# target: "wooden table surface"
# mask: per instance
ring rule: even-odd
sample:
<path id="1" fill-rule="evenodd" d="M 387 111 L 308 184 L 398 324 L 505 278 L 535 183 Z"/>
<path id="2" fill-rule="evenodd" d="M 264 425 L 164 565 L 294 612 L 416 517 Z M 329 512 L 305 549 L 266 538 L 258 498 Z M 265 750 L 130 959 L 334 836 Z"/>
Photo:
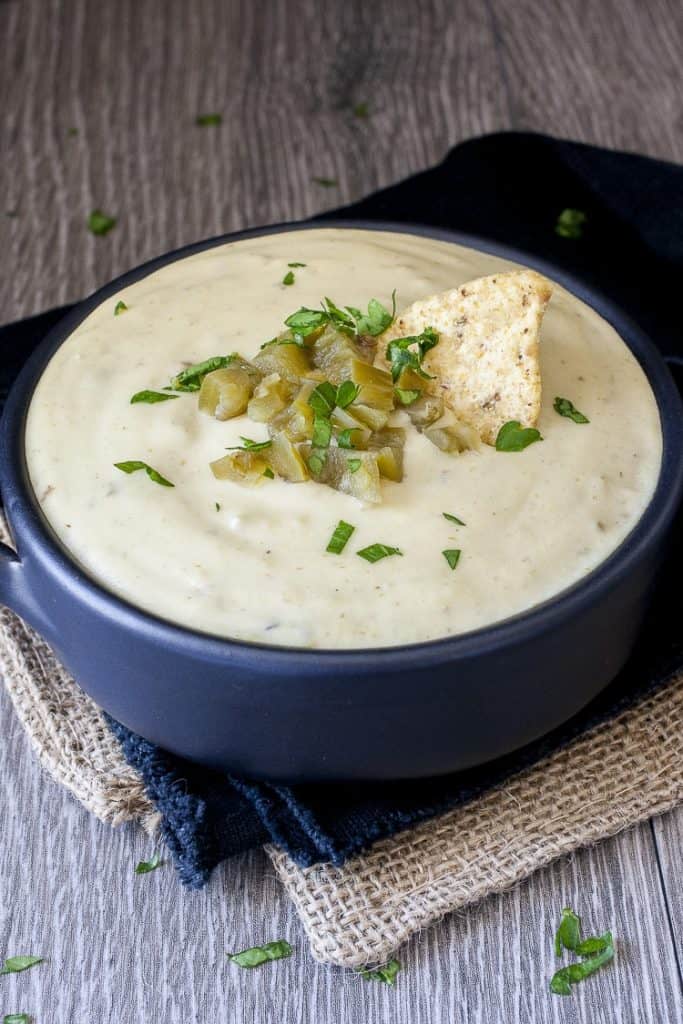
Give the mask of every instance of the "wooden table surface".
<path id="1" fill-rule="evenodd" d="M 672 159 L 683 160 L 683 17 L 677 0 L 570 0 L 562 4 L 511 0 L 343 0 L 0 0 L 1 259 L 0 323 L 82 296 L 117 273 L 170 248 L 223 231 L 308 215 L 360 196 L 438 161 L 454 143 L 473 135 L 509 128 L 536 130 Z M 39 953 L 49 961 L 28 973 L 0 979 L 0 1014 L 25 1011 L 39 1024 L 274 1022 L 439 1024 L 443 1021 L 491 1024 L 568 1022 L 682 1022 L 683 810 L 667 815 L 539 872 L 515 890 L 449 919 L 415 939 L 400 954 L 403 969 L 395 990 L 313 963 L 296 919 L 261 851 L 226 864 L 200 894 L 182 891 L 169 868 L 137 880 L 131 869 L 151 843 L 133 827 L 113 831 L 95 821 L 42 774 L 3 694 L 0 700 L 0 955 Z M 590 929 L 612 927 L 619 941 L 617 962 L 565 1000 L 547 994 L 553 926 L 564 904 L 581 910 Z M 242 972 L 226 963 L 224 952 L 275 936 L 290 938 L 296 957 L 258 972 Z M 119 218 L 116 228 L 103 239 L 91 236 L 84 221 L 95 206 Z M 197 114 L 221 112 L 218 126 L 197 127 Z M 314 175 L 337 179 L 332 189 L 316 185 Z M 367 102 L 369 117 L 355 117 L 353 107 Z"/>

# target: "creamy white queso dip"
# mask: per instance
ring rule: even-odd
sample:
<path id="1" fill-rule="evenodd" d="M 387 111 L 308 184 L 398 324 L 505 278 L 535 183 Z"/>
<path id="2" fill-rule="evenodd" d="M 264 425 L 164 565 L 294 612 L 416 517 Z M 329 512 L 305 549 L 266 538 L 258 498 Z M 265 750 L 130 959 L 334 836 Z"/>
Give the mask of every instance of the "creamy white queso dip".
<path id="1" fill-rule="evenodd" d="M 208 633 L 272 644 L 320 648 L 378 647 L 432 640 L 487 625 L 534 606 L 574 583 L 605 559 L 632 529 L 653 495 L 661 460 L 661 432 L 655 400 L 642 370 L 614 329 L 588 307 L 557 285 L 542 327 L 543 406 L 538 426 L 545 440 L 519 453 L 499 453 L 486 445 L 480 453 L 445 455 L 408 424 L 403 483 L 383 482 L 383 504 L 365 507 L 352 498 L 315 482 L 293 484 L 277 479 L 252 487 L 215 479 L 208 465 L 243 436 L 266 438 L 266 426 L 241 417 L 223 423 L 197 411 L 197 393 L 155 405 L 128 404 L 135 391 L 164 386 L 184 365 L 236 350 L 248 358 L 281 329 L 284 318 L 302 305 L 317 307 L 322 297 L 363 308 L 372 296 L 389 305 L 395 288 L 399 310 L 419 298 L 513 266 L 491 255 L 413 235 L 319 228 L 221 245 L 163 267 L 98 306 L 55 353 L 38 384 L 29 409 L 26 442 L 30 476 L 41 506 L 59 538 L 92 577 L 127 601 L 175 623 Z M 145 460 L 176 485 L 172 489 L 156 485 L 142 472 L 124 476 L 113 464 L 124 460 Z M 340 518 L 357 527 L 341 556 L 324 551 Z M 355 553 L 374 542 L 400 547 L 403 554 L 370 565 Z M 580 426 L 553 411 L 554 396 L 568 397 L 591 421 Z M 292 287 L 280 283 L 291 261 L 304 262 Z M 456 548 L 463 552 L 455 571 L 451 571 L 441 551 Z M 467 526 L 456 526 L 442 517 L 444 511 L 460 517 Z M 128 304 L 124 315 L 112 315 L 118 299 Z"/>

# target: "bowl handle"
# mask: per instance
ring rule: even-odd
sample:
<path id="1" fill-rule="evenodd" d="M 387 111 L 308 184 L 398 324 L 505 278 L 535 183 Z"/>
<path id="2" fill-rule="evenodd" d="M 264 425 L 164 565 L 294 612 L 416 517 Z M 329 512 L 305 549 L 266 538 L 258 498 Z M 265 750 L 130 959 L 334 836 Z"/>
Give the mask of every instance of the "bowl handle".
<path id="1" fill-rule="evenodd" d="M 0 541 L 0 605 L 4 605 L 17 614 L 47 639 L 50 632 L 49 623 L 35 603 L 27 585 L 23 565 L 16 551 Z"/>

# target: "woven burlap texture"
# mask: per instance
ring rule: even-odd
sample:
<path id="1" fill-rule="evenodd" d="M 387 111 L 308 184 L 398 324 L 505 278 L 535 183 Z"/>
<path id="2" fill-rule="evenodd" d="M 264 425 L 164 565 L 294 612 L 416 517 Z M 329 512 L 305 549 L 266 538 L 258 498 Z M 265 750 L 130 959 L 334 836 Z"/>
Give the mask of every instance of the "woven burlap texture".
<path id="1" fill-rule="evenodd" d="M 585 734 L 569 746 L 465 806 L 380 843 L 339 869 L 326 864 L 302 870 L 274 846 L 266 848 L 306 930 L 315 958 L 349 968 L 386 960 L 408 937 L 448 913 L 508 887 L 559 856 L 613 834 L 683 801 L 683 674 L 637 706 Z M 18 715 L 40 759 L 55 780 L 69 788 L 86 808 L 111 825 L 136 820 L 151 829 L 157 819 L 136 773 L 127 765 L 98 708 L 69 677 L 47 645 L 11 612 L 0 611 L 0 670 Z"/>

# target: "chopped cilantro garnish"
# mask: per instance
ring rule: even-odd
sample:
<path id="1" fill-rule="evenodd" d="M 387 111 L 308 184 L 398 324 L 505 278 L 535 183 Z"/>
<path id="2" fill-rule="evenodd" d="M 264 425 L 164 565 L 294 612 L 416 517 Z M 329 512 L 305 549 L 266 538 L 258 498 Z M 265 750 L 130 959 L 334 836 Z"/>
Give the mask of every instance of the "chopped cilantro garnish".
<path id="1" fill-rule="evenodd" d="M 534 442 L 544 440 L 536 428 L 522 428 L 519 421 L 513 420 L 502 425 L 498 433 L 495 446 L 497 451 L 504 452 L 520 452 Z"/>
<path id="2" fill-rule="evenodd" d="M 312 182 L 326 188 L 330 188 L 338 186 L 338 181 L 332 178 L 316 176 L 312 176 L 311 179 Z"/>
<path id="3" fill-rule="evenodd" d="M 362 102 L 357 104 L 353 108 L 353 112 L 354 116 L 361 119 L 366 119 L 369 115 L 369 107 L 367 102 Z"/>
<path id="4" fill-rule="evenodd" d="M 588 977 L 614 958 L 614 943 L 610 930 L 601 935 L 582 940 L 580 919 L 570 908 L 564 908 L 555 938 L 555 954 L 561 957 L 563 948 L 583 958 L 558 970 L 553 976 L 550 983 L 550 989 L 553 994 L 570 995 L 572 986 Z"/>
<path id="5" fill-rule="evenodd" d="M 555 233 L 562 237 L 572 239 L 578 239 L 582 237 L 584 226 L 587 220 L 587 216 L 583 211 L 566 207 L 559 215 L 555 227 Z"/>
<path id="6" fill-rule="evenodd" d="M 294 284 L 295 280 L 295 276 L 293 271 L 289 270 L 284 276 L 282 280 L 282 285 L 290 286 Z"/>
<path id="7" fill-rule="evenodd" d="M 392 312 L 390 313 L 379 300 L 373 298 L 369 301 L 367 314 L 358 309 L 348 306 L 342 308 L 327 296 L 324 300 L 320 310 L 303 307 L 288 317 L 284 323 L 303 338 L 329 323 L 344 333 L 354 335 L 368 334 L 374 337 L 380 334 L 389 327 L 395 317 L 395 309 L 396 295 L 395 290 L 392 296 Z"/>
<path id="8" fill-rule="evenodd" d="M 362 460 L 357 458 L 347 459 L 347 465 L 349 469 L 349 472 L 353 474 L 359 470 L 362 464 Z"/>
<path id="9" fill-rule="evenodd" d="M 3 1024 L 30 1024 L 30 1018 L 28 1014 L 22 1013 L 14 1013 L 3 1016 Z"/>
<path id="10" fill-rule="evenodd" d="M 342 520 L 340 520 L 332 535 L 326 549 L 328 553 L 341 554 L 355 529 L 353 525 L 349 524 Z"/>
<path id="11" fill-rule="evenodd" d="M 228 954 L 229 961 L 243 968 L 254 968 L 267 962 L 289 957 L 293 951 L 289 943 L 284 940 L 276 940 L 260 946 L 255 946 L 234 954 Z"/>
<path id="12" fill-rule="evenodd" d="M 272 445 L 272 439 L 268 439 L 263 441 L 256 441 L 240 435 L 240 440 L 244 443 L 240 446 L 232 446 L 227 448 L 226 450 L 239 450 L 255 452 L 263 451 Z"/>
<path id="13" fill-rule="evenodd" d="M 216 502 L 215 503 L 215 507 L 216 511 L 220 511 L 221 507 L 220 503 Z"/>
<path id="14" fill-rule="evenodd" d="M 355 432 L 360 428 L 345 428 L 337 436 L 337 443 L 339 448 L 346 449 L 354 449 L 355 447 L 352 437 L 353 433 Z"/>
<path id="15" fill-rule="evenodd" d="M 313 451 L 307 461 L 308 467 L 313 474 L 317 476 L 321 473 L 325 465 L 327 456 L 326 450 L 322 449 L 323 450 Z"/>
<path id="16" fill-rule="evenodd" d="M 269 479 L 274 479 L 275 475 L 273 471 L 270 467 L 266 467 L 266 468 L 263 473 L 263 476 Z"/>
<path id="17" fill-rule="evenodd" d="M 425 379 L 429 379 L 429 375 L 422 369 L 422 362 L 427 352 L 438 344 L 439 334 L 432 328 L 428 327 L 420 335 L 408 336 L 392 340 L 388 345 L 386 351 L 386 357 L 391 366 L 392 378 L 395 384 L 404 369 L 410 369 Z"/>
<path id="18" fill-rule="evenodd" d="M 127 311 L 129 307 L 120 299 L 116 304 L 114 310 L 114 316 L 120 316 L 123 312 Z"/>
<path id="19" fill-rule="evenodd" d="M 317 415 L 324 417 L 329 417 L 337 404 L 337 388 L 328 381 L 324 381 L 316 386 L 308 399 L 308 403 Z"/>
<path id="20" fill-rule="evenodd" d="M 94 235 L 103 236 L 113 229 L 117 223 L 116 218 L 108 216 L 99 209 L 94 209 L 87 218 L 87 226 Z"/>
<path id="21" fill-rule="evenodd" d="M 293 268 L 302 268 L 307 266 L 307 264 L 300 262 L 293 261 L 288 263 L 288 267 Z"/>
<path id="22" fill-rule="evenodd" d="M 160 854 L 157 851 L 149 861 L 139 861 L 135 868 L 135 874 L 139 875 L 149 873 L 155 870 L 161 866 L 162 862 Z"/>
<path id="23" fill-rule="evenodd" d="M 166 392 L 159 392 L 151 390 L 143 390 L 134 394 L 130 400 L 130 404 L 142 403 L 153 404 L 179 398 L 179 395 Z"/>
<path id="24" fill-rule="evenodd" d="M 330 443 L 332 434 L 332 426 L 328 417 L 316 415 L 314 419 L 312 437 L 312 444 L 314 448 L 328 448 Z"/>
<path id="25" fill-rule="evenodd" d="M 401 405 L 408 406 L 414 403 L 421 395 L 421 391 L 418 389 L 406 389 L 395 387 L 393 392 Z"/>
<path id="26" fill-rule="evenodd" d="M 159 472 L 145 462 L 138 460 L 131 460 L 113 464 L 115 467 L 125 473 L 130 474 L 143 469 L 147 476 L 154 482 L 166 487 L 174 487 L 174 484 L 161 475 Z"/>
<path id="27" fill-rule="evenodd" d="M 398 548 L 389 546 L 379 543 L 375 543 L 367 547 L 358 551 L 357 555 L 369 562 L 374 563 L 386 557 L 397 555 L 401 556 L 402 552 Z"/>
<path id="28" fill-rule="evenodd" d="M 460 519 L 454 515 L 449 513 L 443 512 L 442 514 L 445 519 L 456 524 L 456 525 L 465 526 L 466 524 Z"/>
<path id="29" fill-rule="evenodd" d="M 391 986 L 395 985 L 396 977 L 400 969 L 400 964 L 396 959 L 392 959 L 382 966 L 373 970 L 361 969 L 358 973 L 366 980 L 375 980 L 387 984 Z"/>
<path id="30" fill-rule="evenodd" d="M 460 549 L 447 549 L 442 551 L 443 554 L 451 569 L 454 570 L 458 563 L 461 553 Z"/>
<path id="31" fill-rule="evenodd" d="M 196 119 L 196 125 L 202 126 L 219 125 L 222 121 L 222 115 L 219 113 L 210 113 L 197 116 Z"/>
<path id="32" fill-rule="evenodd" d="M 585 415 L 578 411 L 571 401 L 565 398 L 555 397 L 553 408 L 556 412 L 563 417 L 570 418 L 574 423 L 581 424 L 586 424 L 591 421 Z"/>
<path id="33" fill-rule="evenodd" d="M 15 973 L 19 973 L 28 969 L 42 962 L 45 958 L 32 956 L 21 955 L 7 958 L 0 970 L 0 975 L 5 975 Z"/>
<path id="34" fill-rule="evenodd" d="M 360 392 L 360 386 L 349 380 L 345 380 L 337 387 L 336 404 L 339 408 L 345 409 L 356 400 Z"/>
<path id="35" fill-rule="evenodd" d="M 190 366 L 183 370 L 171 380 L 171 386 L 173 390 L 188 392 L 200 391 L 202 381 L 207 374 L 217 369 L 226 368 L 235 358 L 234 354 L 226 356 L 215 356 Z"/>

